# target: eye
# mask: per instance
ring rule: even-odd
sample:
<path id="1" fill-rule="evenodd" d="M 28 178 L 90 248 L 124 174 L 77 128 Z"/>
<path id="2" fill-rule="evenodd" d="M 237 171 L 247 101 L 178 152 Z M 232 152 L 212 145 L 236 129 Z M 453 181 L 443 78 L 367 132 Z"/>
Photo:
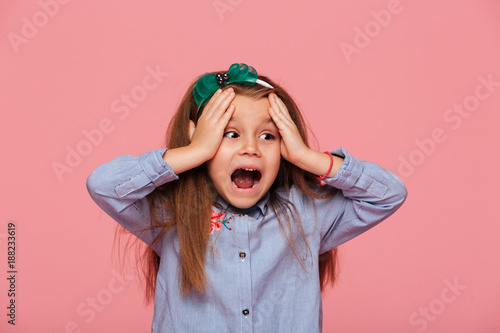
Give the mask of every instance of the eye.
<path id="1" fill-rule="evenodd" d="M 266 140 L 272 140 L 276 137 L 275 136 L 269 133 L 267 133 L 260 135 L 259 139 L 260 138 Z"/>
<path id="2" fill-rule="evenodd" d="M 224 132 L 224 137 L 233 138 L 238 138 L 239 136 L 239 134 L 234 131 L 229 131 L 225 133 Z"/>

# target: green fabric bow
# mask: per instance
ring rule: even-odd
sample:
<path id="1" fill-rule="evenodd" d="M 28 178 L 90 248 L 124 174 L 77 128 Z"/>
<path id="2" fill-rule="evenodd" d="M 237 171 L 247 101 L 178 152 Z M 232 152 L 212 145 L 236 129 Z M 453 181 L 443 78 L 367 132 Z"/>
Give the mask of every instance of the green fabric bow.
<path id="1" fill-rule="evenodd" d="M 254 85 L 257 81 L 258 75 L 256 70 L 252 67 L 242 63 L 236 63 L 231 65 L 227 73 L 227 79 L 220 86 L 215 74 L 207 73 L 198 79 L 193 90 L 193 95 L 196 103 L 199 107 L 206 103 L 221 86 L 231 83 L 238 83 L 250 85 Z"/>

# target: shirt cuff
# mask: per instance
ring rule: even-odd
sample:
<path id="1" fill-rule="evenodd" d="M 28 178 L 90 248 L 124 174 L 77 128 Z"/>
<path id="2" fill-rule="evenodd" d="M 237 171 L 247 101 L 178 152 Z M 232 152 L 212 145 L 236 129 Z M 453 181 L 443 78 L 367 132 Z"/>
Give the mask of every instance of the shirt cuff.
<path id="1" fill-rule="evenodd" d="M 342 147 L 341 147 L 330 152 L 333 155 L 341 157 L 344 159 L 342 164 L 334 177 L 328 177 L 324 179 L 325 183 L 331 186 L 335 187 L 339 189 L 347 189 L 353 186 L 355 182 L 358 177 L 353 177 L 353 174 L 358 168 L 361 172 L 361 165 L 357 166 L 360 162 L 359 160 L 350 154 Z"/>
<path id="2" fill-rule="evenodd" d="M 173 171 L 169 165 L 163 160 L 163 155 L 168 148 L 162 148 L 160 149 L 156 149 L 148 153 L 140 155 L 140 163 L 147 177 L 157 186 L 159 186 L 165 183 L 174 179 L 178 179 L 178 177 Z"/>
<path id="3" fill-rule="evenodd" d="M 116 194 L 121 198 L 143 187 L 152 182 L 157 187 L 174 180 L 178 179 L 178 177 L 167 163 L 163 159 L 163 155 L 167 148 L 160 148 L 148 152 L 138 156 L 139 158 L 139 165 L 142 170 L 129 180 L 115 188 Z"/>
<path id="4" fill-rule="evenodd" d="M 384 169 L 376 164 L 369 162 L 360 160 L 349 154 L 344 148 L 340 148 L 332 151 L 332 154 L 344 157 L 344 161 L 334 178 L 326 178 L 325 183 L 341 190 L 348 196 L 355 195 L 357 190 L 364 190 L 379 198 L 385 197 L 389 188 L 396 185 L 396 183 L 402 184 L 400 180 L 388 170 Z"/>

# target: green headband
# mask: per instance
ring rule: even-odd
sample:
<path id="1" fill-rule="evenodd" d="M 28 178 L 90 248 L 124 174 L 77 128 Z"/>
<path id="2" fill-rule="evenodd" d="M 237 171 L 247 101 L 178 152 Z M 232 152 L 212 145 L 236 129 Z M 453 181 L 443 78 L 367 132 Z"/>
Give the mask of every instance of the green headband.
<path id="1" fill-rule="evenodd" d="M 193 94 L 196 104 L 200 107 L 208 101 L 219 88 L 230 83 L 239 83 L 249 85 L 254 85 L 257 83 L 263 86 L 273 89 L 271 85 L 262 80 L 258 79 L 257 71 L 252 67 L 242 63 L 236 63 L 231 65 L 226 74 L 219 73 L 215 74 L 207 73 L 198 78 L 193 90 Z"/>

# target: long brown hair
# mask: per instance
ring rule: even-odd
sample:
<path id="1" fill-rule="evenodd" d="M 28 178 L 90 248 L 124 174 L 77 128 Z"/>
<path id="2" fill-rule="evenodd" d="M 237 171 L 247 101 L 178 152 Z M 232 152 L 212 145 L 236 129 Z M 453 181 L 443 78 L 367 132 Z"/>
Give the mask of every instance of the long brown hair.
<path id="1" fill-rule="evenodd" d="M 157 275 L 161 259 L 154 249 L 169 231 L 177 230 L 180 249 L 180 264 L 181 294 L 187 294 L 193 291 L 204 293 L 208 283 L 204 265 L 208 246 L 209 237 L 206 231 L 211 217 L 211 209 L 217 194 L 208 176 L 205 164 L 177 175 L 180 179 L 165 184 L 157 188 L 147 197 L 150 205 L 151 225 L 148 229 L 154 229 L 159 232 L 153 241 L 138 258 L 140 259 L 141 272 L 145 281 L 145 304 L 153 302 Z M 275 192 L 278 187 L 287 191 L 293 186 L 311 198 L 325 198 L 334 195 L 334 190 L 318 193 L 311 189 L 311 185 L 317 183 L 315 176 L 299 168 L 282 158 L 278 175 L 270 190 L 269 207 L 277 217 L 280 226 L 294 254 L 305 270 L 303 260 L 297 253 L 295 244 L 297 240 L 292 223 L 294 223 L 307 250 L 310 251 L 298 214 L 293 204 Z M 182 99 L 178 108 L 169 125 L 166 136 L 166 148 L 176 148 L 186 146 L 190 144 L 189 129 L 189 121 L 196 123 L 204 108 L 199 109 L 193 98 L 193 89 L 196 81 L 193 81 Z M 259 75 L 260 79 L 272 85 L 274 89 L 264 87 L 259 84 L 249 85 L 232 83 L 223 87 L 224 90 L 232 86 L 236 94 L 244 95 L 258 100 L 273 92 L 284 102 L 304 141 L 308 145 L 306 124 L 296 104 L 287 92 L 279 85 L 267 77 Z M 337 249 L 335 248 L 319 256 L 319 271 L 321 291 L 328 285 L 333 285 L 336 277 Z M 167 217 L 164 212 L 169 212 Z"/>

